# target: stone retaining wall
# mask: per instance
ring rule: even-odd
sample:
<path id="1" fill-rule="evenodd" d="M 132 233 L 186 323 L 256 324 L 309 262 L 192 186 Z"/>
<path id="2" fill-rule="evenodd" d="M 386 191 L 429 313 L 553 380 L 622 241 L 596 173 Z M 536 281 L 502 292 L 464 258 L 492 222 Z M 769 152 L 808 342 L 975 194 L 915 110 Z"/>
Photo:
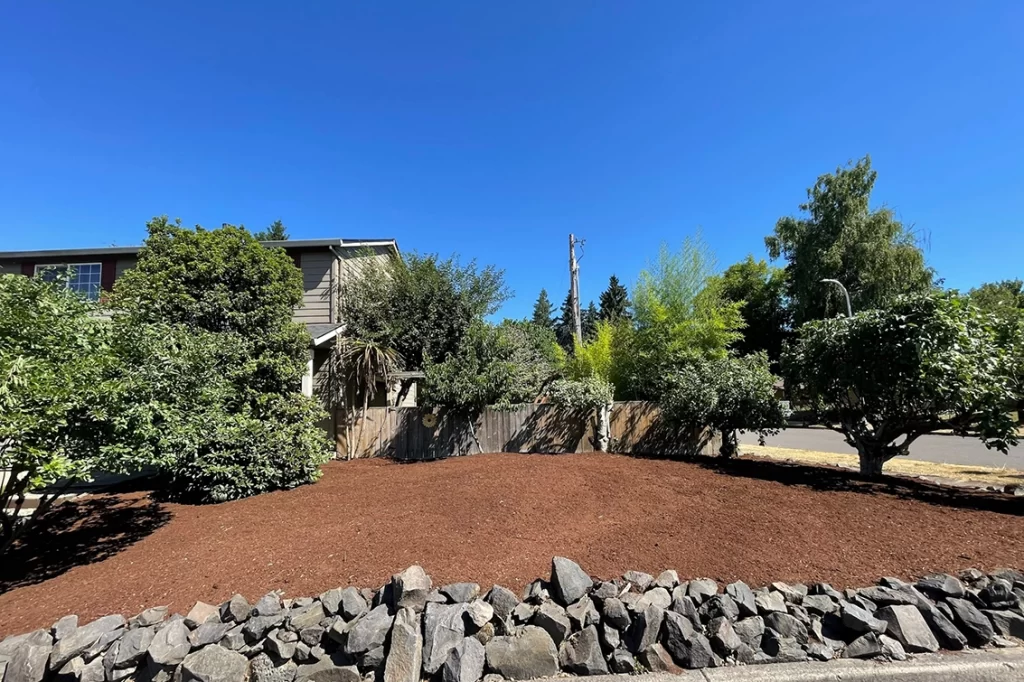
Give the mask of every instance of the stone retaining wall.
<path id="1" fill-rule="evenodd" d="M 904 659 L 909 654 L 970 647 L 1015 646 L 1024 635 L 1024 574 L 1012 570 L 927 576 L 913 584 L 885 577 L 876 586 L 839 592 L 827 584 L 793 585 L 778 582 L 755 590 L 740 581 L 722 587 L 712 580 L 681 581 L 673 570 L 656 577 L 633 571 L 616 580 L 595 581 L 571 560 L 555 557 L 550 579 L 534 581 L 520 597 L 500 585 L 484 593 L 476 583 L 458 583 L 435 588 L 422 568 L 413 565 L 377 590 L 338 587 L 314 598 L 282 599 L 278 593 L 268 594 L 252 605 L 239 595 L 218 606 L 198 602 L 186 616 L 168 614 L 166 607 L 151 608 L 128 620 L 116 614 L 80 626 L 75 615 L 63 617 L 49 629 L 10 637 L 0 642 L 0 682 L 113 682 L 130 678 L 145 682 L 418 682 L 425 678 L 447 682 L 477 682 L 488 675 L 523 680 L 566 672 L 578 675 L 656 671 L 678 672 L 683 668 L 831 659 L 837 657 Z"/>

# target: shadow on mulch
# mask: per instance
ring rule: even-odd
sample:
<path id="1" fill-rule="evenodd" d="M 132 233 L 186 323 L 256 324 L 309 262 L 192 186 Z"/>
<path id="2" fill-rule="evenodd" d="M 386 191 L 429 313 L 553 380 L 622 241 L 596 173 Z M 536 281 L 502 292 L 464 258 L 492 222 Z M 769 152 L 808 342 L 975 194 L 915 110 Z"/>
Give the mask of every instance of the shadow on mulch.
<path id="1" fill-rule="evenodd" d="M 67 501 L 54 506 L 7 552 L 0 563 L 0 595 L 16 588 L 39 583 L 64 573 L 72 568 L 100 561 L 114 555 L 147 536 L 170 521 L 172 515 L 165 507 L 141 492 L 130 494 L 100 494 Z"/>
<path id="2" fill-rule="evenodd" d="M 877 480 L 866 478 L 848 469 L 821 465 L 815 466 L 759 459 L 703 457 L 691 461 L 702 467 L 726 475 L 775 482 L 789 486 L 797 486 L 818 491 L 836 491 L 875 495 L 880 494 L 919 501 L 935 505 L 961 509 L 987 511 L 1015 516 L 1024 516 L 1024 498 L 980 490 L 960 488 L 902 477 L 886 476 Z"/>

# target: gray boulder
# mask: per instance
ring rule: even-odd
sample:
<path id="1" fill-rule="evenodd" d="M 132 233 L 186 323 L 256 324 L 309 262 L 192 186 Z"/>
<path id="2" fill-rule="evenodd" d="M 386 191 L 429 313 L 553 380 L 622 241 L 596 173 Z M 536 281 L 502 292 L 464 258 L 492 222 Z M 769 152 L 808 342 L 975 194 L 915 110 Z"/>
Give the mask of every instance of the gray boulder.
<path id="1" fill-rule="evenodd" d="M 33 632 L 9 637 L 0 642 L 0 661 L 6 660 L 6 669 L 3 678 L 4 682 L 41 682 L 47 672 L 47 663 L 53 650 L 53 641 L 51 635 L 46 630 L 38 630 Z"/>
<path id="2" fill-rule="evenodd" d="M 211 644 L 218 643 L 233 629 L 238 626 L 230 622 L 225 623 L 219 622 L 205 622 L 189 634 L 189 642 L 192 648 L 199 648 Z"/>
<path id="3" fill-rule="evenodd" d="M 549 601 L 543 603 L 532 616 L 532 624 L 545 630 L 552 639 L 556 646 L 560 645 L 572 630 L 571 622 L 563 608 L 553 602 Z"/>
<path id="4" fill-rule="evenodd" d="M 897 640 L 904 650 L 912 653 L 933 652 L 939 650 L 939 644 L 919 610 L 915 606 L 907 605 L 885 606 L 875 614 L 878 619 L 888 622 L 887 634 Z"/>
<path id="5" fill-rule="evenodd" d="M 805 661 L 808 657 L 807 653 L 795 638 L 783 636 L 768 627 L 762 639 L 762 652 L 768 656 L 772 662 L 780 663 Z"/>
<path id="6" fill-rule="evenodd" d="M 293 635 L 295 634 L 287 631 L 274 630 L 269 633 L 263 641 L 263 646 L 266 651 L 276 656 L 280 659 L 289 659 L 293 657 L 297 648 L 297 636 L 294 640 L 286 635 Z"/>
<path id="7" fill-rule="evenodd" d="M 441 669 L 441 682 L 476 682 L 482 678 L 486 659 L 485 648 L 475 637 L 465 638 L 452 649 Z"/>
<path id="8" fill-rule="evenodd" d="M 129 627 L 148 627 L 156 625 L 164 621 L 167 617 L 170 609 L 166 606 L 159 606 L 150 608 L 145 610 L 129 621 Z"/>
<path id="9" fill-rule="evenodd" d="M 850 602 L 844 602 L 841 606 L 841 619 L 844 626 L 856 633 L 870 633 L 881 634 L 885 632 L 888 626 L 886 622 L 875 618 L 871 613 L 860 607 Z"/>
<path id="10" fill-rule="evenodd" d="M 717 653 L 724 658 L 729 656 L 739 648 L 743 643 L 735 631 L 730 619 L 720 616 L 710 621 L 708 625 L 708 636 L 713 649 Z"/>
<path id="11" fill-rule="evenodd" d="M 897 640 L 886 635 L 880 635 L 879 640 L 882 650 L 880 655 L 891 660 L 902 661 L 907 660 L 907 654 L 902 644 Z"/>
<path id="12" fill-rule="evenodd" d="M 601 623 L 599 629 L 599 633 L 603 647 L 608 651 L 612 651 L 620 647 L 622 643 L 622 634 L 619 630 L 607 623 Z"/>
<path id="13" fill-rule="evenodd" d="M 655 579 L 649 574 L 638 571 L 629 571 L 623 574 L 623 579 L 632 586 L 635 591 L 642 594 L 647 591 Z"/>
<path id="14" fill-rule="evenodd" d="M 600 617 L 592 599 L 588 597 L 584 597 L 566 608 L 566 613 L 573 625 L 574 629 L 578 631 L 595 624 L 599 622 Z"/>
<path id="15" fill-rule="evenodd" d="M 630 625 L 630 616 L 624 604 L 618 598 L 606 598 L 601 605 L 601 610 L 604 620 L 614 627 L 620 630 L 625 630 Z"/>
<path id="16" fill-rule="evenodd" d="M 791 638 L 797 641 L 801 645 L 806 643 L 808 638 L 808 633 L 807 626 L 795 617 L 787 613 L 772 612 L 764 616 L 764 621 L 765 627 L 773 630 L 783 637 Z"/>
<path id="17" fill-rule="evenodd" d="M 787 612 L 787 606 L 783 596 L 780 592 L 774 591 L 755 594 L 755 603 L 758 614 L 763 616 L 773 612 L 778 612 L 783 613 Z"/>
<path id="18" fill-rule="evenodd" d="M 560 647 L 559 660 L 562 668 L 577 675 L 589 675 L 608 674 L 609 671 L 602 652 L 596 626 L 590 625 L 570 636 Z"/>
<path id="19" fill-rule="evenodd" d="M 155 636 L 154 631 L 150 626 L 127 631 L 118 642 L 118 650 L 113 662 L 113 667 L 119 669 L 137 666 L 144 658 Z"/>
<path id="20" fill-rule="evenodd" d="M 244 624 L 242 632 L 249 641 L 255 641 L 264 637 L 267 631 L 282 624 L 286 618 L 286 614 L 283 610 L 275 615 L 258 615 L 250 617 Z"/>
<path id="21" fill-rule="evenodd" d="M 513 610 L 520 602 L 519 598 L 509 589 L 499 585 L 494 585 L 484 599 L 494 607 L 495 613 L 499 619 L 504 620 L 510 616 Z"/>
<path id="22" fill-rule="evenodd" d="M 319 598 L 323 608 L 329 616 L 338 614 L 341 606 L 342 592 L 342 588 L 333 588 L 321 594 Z"/>
<path id="23" fill-rule="evenodd" d="M 147 651 L 149 660 L 155 665 L 166 666 L 172 666 L 181 663 L 191 650 L 191 646 L 188 639 L 189 631 L 183 621 L 176 620 L 170 622 L 156 633 Z"/>
<path id="24" fill-rule="evenodd" d="M 297 665 L 291 661 L 284 662 L 277 666 L 267 654 L 261 653 L 252 659 L 250 665 L 250 682 L 293 682 L 297 673 Z"/>
<path id="25" fill-rule="evenodd" d="M 197 601 L 193 606 L 185 617 L 185 624 L 190 628 L 195 628 L 204 623 L 213 620 L 220 620 L 220 611 L 218 606 L 199 601 Z"/>
<path id="26" fill-rule="evenodd" d="M 847 646 L 843 653 L 844 658 L 872 658 L 882 654 L 882 645 L 878 636 L 874 631 L 870 631 L 856 639 Z"/>
<path id="27" fill-rule="evenodd" d="M 733 599 L 727 594 L 720 594 L 711 597 L 700 607 L 699 612 L 702 620 L 706 621 L 720 617 L 724 617 L 731 621 L 736 620 L 739 616 L 739 608 Z"/>
<path id="28" fill-rule="evenodd" d="M 423 640 L 420 627 L 421 615 L 412 607 L 407 606 L 400 609 L 396 615 L 391 633 L 390 646 L 384 669 L 384 682 L 419 682 L 422 660 Z"/>
<path id="29" fill-rule="evenodd" d="M 343 664 L 340 660 L 336 661 L 339 657 L 333 657 L 325 657 L 314 663 L 299 666 L 296 673 L 296 680 L 309 680 L 309 682 L 362 682 L 357 666 Z"/>
<path id="30" fill-rule="evenodd" d="M 440 592 L 450 599 L 454 603 L 467 603 L 472 601 L 480 595 L 480 588 L 479 584 L 468 582 L 448 584 L 440 588 Z"/>
<path id="31" fill-rule="evenodd" d="M 827 595 L 815 594 L 809 594 L 803 598 L 802 607 L 812 614 L 822 616 L 829 613 L 833 613 L 839 610 L 838 604 Z"/>
<path id="32" fill-rule="evenodd" d="M 432 582 L 421 566 L 413 565 L 401 572 L 392 576 L 391 586 L 395 609 L 412 608 L 418 611 L 422 611 L 426 602 L 426 598 L 432 587 Z"/>
<path id="33" fill-rule="evenodd" d="M 656 587 L 649 590 L 642 595 L 633 606 L 634 611 L 642 611 L 649 605 L 653 604 L 663 609 L 667 609 L 671 606 L 672 598 L 670 592 L 664 588 L 660 587 Z"/>
<path id="34" fill-rule="evenodd" d="M 760 616 L 752 616 L 738 621 L 733 624 L 734 631 L 743 643 L 750 647 L 754 651 L 759 650 L 761 645 L 761 640 L 765 630 L 764 619 Z"/>
<path id="35" fill-rule="evenodd" d="M 494 609 L 492 605 L 481 599 L 477 599 L 467 604 L 466 615 L 476 628 L 480 628 L 492 620 L 494 614 Z"/>
<path id="36" fill-rule="evenodd" d="M 946 602 L 952 610 L 957 626 L 966 637 L 969 643 L 974 646 L 983 646 L 991 642 L 995 635 L 995 631 L 989 619 L 967 600 L 955 598 L 947 598 Z"/>
<path id="37" fill-rule="evenodd" d="M 244 597 L 240 594 L 236 594 L 227 601 L 222 604 L 220 608 L 220 617 L 222 621 L 229 622 L 243 623 L 249 618 L 252 612 L 252 607 Z"/>
<path id="38" fill-rule="evenodd" d="M 670 611 L 664 614 L 664 625 L 662 631 L 662 638 L 664 646 L 676 663 L 688 668 L 701 668 L 706 667 L 711 663 L 713 655 L 711 644 L 704 635 L 696 630 L 692 622 L 683 615 Z"/>
<path id="39" fill-rule="evenodd" d="M 616 648 L 609 657 L 609 666 L 612 672 L 620 674 L 630 674 L 636 671 L 636 661 L 632 654 L 625 649 L 621 648 Z"/>
<path id="40" fill-rule="evenodd" d="M 292 608 L 289 612 L 287 620 L 287 627 L 293 631 L 298 632 L 306 628 L 317 626 L 326 615 L 321 602 L 317 601 L 305 606 L 296 608 Z"/>
<path id="41" fill-rule="evenodd" d="M 747 584 L 741 581 L 737 581 L 726 586 L 725 592 L 733 601 L 737 607 L 740 617 L 757 616 L 757 607 L 752 590 Z"/>
<path id="42" fill-rule="evenodd" d="M 270 592 L 257 601 L 253 608 L 253 615 L 258 616 L 274 616 L 280 614 L 284 609 L 279 592 Z"/>
<path id="43" fill-rule="evenodd" d="M 52 671 L 58 670 L 71 659 L 82 654 L 100 639 L 105 634 L 121 630 L 127 623 L 121 615 L 113 615 L 99 618 L 84 626 L 81 626 L 55 643 L 51 654 L 49 665 Z"/>
<path id="44" fill-rule="evenodd" d="M 464 615 L 469 607 L 465 604 L 449 604 L 428 603 L 424 613 L 423 668 L 425 672 L 431 675 L 437 672 L 445 662 L 451 650 L 466 636 Z"/>
<path id="45" fill-rule="evenodd" d="M 665 570 L 655 579 L 653 585 L 657 587 L 661 587 L 670 591 L 676 587 L 679 583 L 679 578 L 678 573 L 674 570 Z"/>
<path id="46" fill-rule="evenodd" d="M 510 680 L 529 680 L 540 677 L 554 676 L 558 671 L 558 657 L 556 647 L 548 634 L 538 626 L 526 625 L 521 633 L 515 636 L 499 636 L 492 639 L 485 647 L 485 654 L 488 667 L 495 672 Z"/>
<path id="47" fill-rule="evenodd" d="M 393 619 L 389 613 L 386 605 L 381 604 L 370 611 L 359 619 L 353 622 L 347 629 L 344 646 L 344 651 L 349 654 L 356 654 L 365 652 L 383 644 L 391 627 Z"/>
<path id="48" fill-rule="evenodd" d="M 941 599 L 954 598 L 961 598 L 965 596 L 966 592 L 964 585 L 959 579 L 947 574 L 934 574 L 921 579 L 916 583 L 916 587 L 921 591 L 935 598 Z"/>
<path id="49" fill-rule="evenodd" d="M 984 610 L 983 612 L 990 620 L 996 633 L 1004 637 L 1014 637 L 1020 639 L 1024 639 L 1024 616 L 1018 613 L 1011 611 Z"/>
<path id="50" fill-rule="evenodd" d="M 247 678 L 248 666 L 248 659 L 243 655 L 216 645 L 212 645 L 187 655 L 181 664 L 180 673 L 182 682 L 245 682 Z"/>
<path id="51" fill-rule="evenodd" d="M 637 659 L 648 670 L 654 673 L 664 673 L 677 675 L 683 672 L 676 664 L 669 652 L 660 643 L 653 643 L 638 654 Z"/>
<path id="52" fill-rule="evenodd" d="M 359 658 L 359 667 L 363 672 L 372 671 L 376 672 L 380 667 L 384 665 L 386 659 L 384 646 L 378 646 L 362 654 Z"/>
<path id="53" fill-rule="evenodd" d="M 693 580 L 688 583 L 687 594 L 693 601 L 698 606 L 711 597 L 718 593 L 718 585 L 716 581 L 708 579 Z"/>
<path id="54" fill-rule="evenodd" d="M 698 609 L 692 598 L 678 593 L 679 587 L 673 597 L 673 601 L 670 607 L 670 610 L 686 617 L 692 621 L 695 625 L 699 625 L 701 621 Z"/>
<path id="55" fill-rule="evenodd" d="M 534 604 L 538 604 L 550 598 L 550 594 L 547 588 L 546 584 L 543 580 L 537 579 L 527 585 L 523 592 L 523 601 L 530 602 Z"/>
<path id="56" fill-rule="evenodd" d="M 632 652 L 639 653 L 651 644 L 657 642 L 662 623 L 665 616 L 665 610 L 651 604 L 633 620 L 625 636 L 626 647 Z"/>
<path id="57" fill-rule="evenodd" d="M 66 637 L 73 633 L 78 628 L 78 615 L 71 614 L 61 618 L 51 627 L 53 639 L 57 641 Z"/>
<path id="58" fill-rule="evenodd" d="M 367 601 L 358 589 L 350 586 L 341 591 L 339 609 L 335 612 L 341 615 L 347 620 L 352 620 L 366 613 L 369 609 L 369 605 Z"/>
<path id="59" fill-rule="evenodd" d="M 574 603 L 587 594 L 593 585 L 593 581 L 587 573 L 577 564 L 569 559 L 562 557 L 554 557 L 552 561 L 551 584 L 555 598 L 564 606 Z"/>
<path id="60" fill-rule="evenodd" d="M 932 607 L 925 610 L 919 609 L 942 648 L 952 650 L 961 650 L 968 644 L 967 639 L 944 613 L 937 608 Z"/>
<path id="61" fill-rule="evenodd" d="M 978 595 L 982 602 L 991 609 L 1006 609 L 1017 605 L 1017 599 L 1013 592 L 1013 586 L 1011 582 L 1002 578 L 994 578 L 984 587 L 980 591 Z"/>

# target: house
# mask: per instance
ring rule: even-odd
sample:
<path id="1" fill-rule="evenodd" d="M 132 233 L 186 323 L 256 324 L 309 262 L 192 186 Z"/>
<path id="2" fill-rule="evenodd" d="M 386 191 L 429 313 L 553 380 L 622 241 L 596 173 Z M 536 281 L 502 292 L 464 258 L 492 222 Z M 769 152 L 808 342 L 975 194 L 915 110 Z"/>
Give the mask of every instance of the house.
<path id="1" fill-rule="evenodd" d="M 331 345 L 343 326 L 343 321 L 338 319 L 338 298 L 345 281 L 358 271 L 359 263 L 367 258 L 380 259 L 400 256 L 397 242 L 392 239 L 309 239 L 261 242 L 267 247 L 279 247 L 285 249 L 303 273 L 303 303 L 294 310 L 293 319 L 305 325 L 312 337 L 306 374 L 303 379 L 302 392 L 312 396 L 318 372 L 326 359 Z M 111 290 L 117 278 L 135 265 L 140 246 L 0 252 L 0 272 L 44 276 L 72 267 L 73 274 L 67 285 L 89 299 L 99 300 L 102 292 Z M 415 386 L 403 400 L 403 405 L 415 404 Z M 337 432 L 336 416 L 325 427 L 331 432 Z"/>

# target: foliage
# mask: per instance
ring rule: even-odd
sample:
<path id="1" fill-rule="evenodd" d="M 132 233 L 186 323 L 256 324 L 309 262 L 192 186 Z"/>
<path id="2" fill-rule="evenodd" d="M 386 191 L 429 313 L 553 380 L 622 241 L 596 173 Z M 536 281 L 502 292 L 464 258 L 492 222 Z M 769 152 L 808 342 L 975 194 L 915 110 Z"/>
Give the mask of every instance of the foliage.
<path id="1" fill-rule="evenodd" d="M 698 236 L 685 239 L 680 253 L 672 253 L 663 245 L 657 264 L 641 272 L 633 297 L 635 326 L 621 325 L 617 326 L 612 361 L 616 368 L 616 394 L 622 399 L 658 400 L 665 387 L 665 378 L 675 369 L 699 358 L 724 358 L 729 345 L 740 339 L 743 325 L 739 304 L 722 300 L 719 281 L 714 276 L 714 258 L 707 246 Z"/>
<path id="2" fill-rule="evenodd" d="M 861 311 L 852 318 L 830 319 L 807 324 L 800 329 L 797 343 L 784 358 L 788 384 L 802 391 L 820 421 L 843 433 L 847 441 L 858 450 L 863 474 L 880 475 L 884 461 L 909 452 L 910 445 L 922 435 L 946 428 L 965 436 L 975 432 L 989 447 L 1004 451 L 1017 441 L 1015 428 L 1004 409 L 1013 396 L 1013 357 L 1017 350 L 1006 343 L 1021 344 L 1020 336 L 1013 340 L 1001 338 L 994 319 L 954 293 L 899 297 L 890 308 Z"/>
<path id="3" fill-rule="evenodd" d="M 1001 317 L 1017 317 L 1024 316 L 1024 281 L 1018 279 L 984 284 L 977 288 L 971 289 L 968 295 L 971 303 L 988 313 Z"/>
<path id="4" fill-rule="evenodd" d="M 553 309 L 546 290 L 542 288 L 535 304 L 531 320 L 533 324 L 546 328 L 550 328 L 553 326 L 552 313 Z"/>
<path id="5" fill-rule="evenodd" d="M 29 492 L 41 494 L 37 514 L 45 511 L 61 491 L 55 484 L 89 479 L 94 470 L 126 471 L 137 461 L 137 455 L 114 438 L 112 421 L 121 411 L 111 387 L 110 368 L 117 363 L 111 351 L 108 325 L 92 315 L 93 307 L 67 288 L 62 280 L 47 283 L 39 279 L 10 274 L 0 276 L 0 473 L 0 553 L 28 526 L 16 520 Z"/>
<path id="6" fill-rule="evenodd" d="M 574 346 L 575 342 L 574 307 L 572 301 L 571 290 L 566 296 L 561 306 L 559 316 L 555 319 L 554 326 L 557 343 L 567 352 L 571 352 Z"/>
<path id="7" fill-rule="evenodd" d="M 561 379 L 553 381 L 546 392 L 553 404 L 573 411 L 592 411 L 603 407 L 611 403 L 613 398 L 613 388 L 610 383 L 598 376 L 591 375 L 576 379 Z"/>
<path id="8" fill-rule="evenodd" d="M 421 396 L 423 404 L 428 407 L 446 407 L 471 414 L 489 405 L 505 407 L 534 400 L 554 374 L 553 332 L 530 323 L 508 321 L 499 326 L 494 326 L 478 320 L 473 323 L 462 338 L 459 348 L 442 362 L 426 364 Z"/>
<path id="9" fill-rule="evenodd" d="M 744 260 L 731 266 L 720 276 L 720 290 L 723 300 L 742 304 L 741 313 L 746 325 L 742 332 L 742 337 L 734 343 L 733 348 L 742 355 L 764 351 L 775 366 L 778 362 L 782 351 L 783 342 L 788 336 L 789 314 L 785 304 L 785 270 L 769 266 L 765 260 L 755 261 L 751 255 Z"/>
<path id="10" fill-rule="evenodd" d="M 303 326 L 292 321 L 292 308 L 302 301 L 301 273 L 283 249 L 266 249 L 244 229 L 228 226 L 213 230 L 187 229 L 158 217 L 149 223 L 149 238 L 140 253 L 137 266 L 118 279 L 113 300 L 118 355 L 123 365 L 123 380 L 131 389 L 132 406 L 125 416 L 133 420 L 137 450 L 149 453 L 170 478 L 170 493 L 198 501 L 218 501 L 315 480 L 330 445 L 316 422 L 325 416 L 312 400 L 299 393 L 308 355 L 309 336 Z"/>
<path id="11" fill-rule="evenodd" d="M 289 239 L 286 227 L 279 218 L 273 222 L 273 223 L 263 230 L 254 233 L 254 238 L 260 241 L 284 241 Z"/>
<path id="12" fill-rule="evenodd" d="M 345 335 L 394 349 L 403 359 L 406 370 L 417 370 L 444 362 L 446 358 L 461 352 L 463 339 L 472 326 L 497 310 L 509 297 L 502 271 L 490 266 L 479 268 L 474 260 L 464 265 L 455 257 L 443 259 L 434 254 L 425 255 L 407 254 L 404 259 L 371 257 L 363 258 L 360 272 L 345 284 L 340 296 L 339 318 L 346 321 Z"/>
<path id="13" fill-rule="evenodd" d="M 882 307 L 899 295 L 928 291 L 932 287 L 934 272 L 926 264 L 914 235 L 895 219 L 892 210 L 885 208 L 870 210 L 870 198 L 877 174 L 871 167 L 870 157 L 866 156 L 851 166 L 820 176 L 814 186 L 807 191 L 808 201 L 799 207 L 808 214 L 805 218 L 783 217 L 776 224 L 774 234 L 765 240 L 771 259 L 784 258 L 787 262 L 787 291 L 792 309 L 794 325 L 826 317 L 829 310 L 843 310 L 842 293 L 835 288 L 822 285 L 821 279 L 831 278 L 842 282 L 849 292 L 854 310 Z"/>
<path id="14" fill-rule="evenodd" d="M 560 365 L 565 376 L 571 380 L 580 380 L 585 378 L 594 377 L 598 378 L 609 384 L 613 381 L 613 349 L 616 326 L 606 321 L 599 321 L 596 326 L 592 339 L 581 344 L 577 344 L 571 357 L 565 357 Z"/>
<path id="15" fill-rule="evenodd" d="M 584 341 L 592 339 L 596 333 L 597 325 L 600 320 L 599 313 L 592 300 L 587 307 L 581 311 L 581 333 Z"/>
<path id="16" fill-rule="evenodd" d="M 621 319 L 630 319 L 632 315 L 630 309 L 631 305 L 626 288 L 621 284 L 615 275 L 611 275 L 607 289 L 599 296 L 599 316 L 601 320 L 615 322 Z"/>
<path id="17" fill-rule="evenodd" d="M 739 430 L 756 432 L 762 437 L 776 433 L 785 426 L 785 416 L 780 402 L 775 396 L 773 387 L 776 377 L 770 372 L 767 355 L 760 353 L 740 357 L 730 356 L 707 359 L 696 359 L 678 368 L 668 377 L 667 386 L 661 404 L 663 415 L 685 433 L 693 434 L 691 455 L 699 454 L 715 434 L 722 434 L 722 455 L 730 456 L 736 452 L 736 434 Z"/>

